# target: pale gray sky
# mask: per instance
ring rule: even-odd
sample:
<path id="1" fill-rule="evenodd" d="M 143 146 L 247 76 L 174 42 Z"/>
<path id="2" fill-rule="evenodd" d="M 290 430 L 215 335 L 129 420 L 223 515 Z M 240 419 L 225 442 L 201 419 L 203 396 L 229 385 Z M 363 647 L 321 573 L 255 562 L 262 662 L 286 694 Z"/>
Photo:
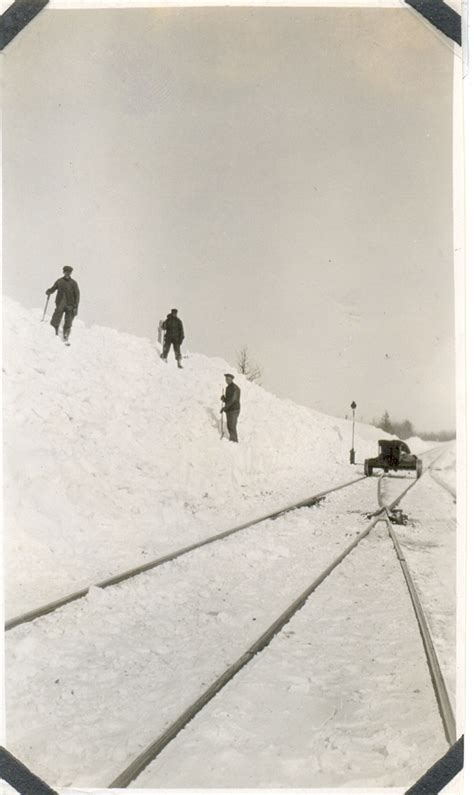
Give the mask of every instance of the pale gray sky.
<path id="1" fill-rule="evenodd" d="M 181 8 L 125 10 L 45 11 L 4 50 L 4 292 L 27 306 L 43 306 L 45 290 L 69 263 L 82 289 L 81 319 L 155 338 L 157 321 L 176 305 L 184 321 L 190 350 L 224 357 L 232 364 L 243 344 L 264 369 L 263 385 L 277 394 L 328 413 L 345 415 L 353 398 L 367 421 L 387 410 L 396 419 L 410 418 L 421 431 L 454 427 L 454 298 L 452 241 L 452 47 L 408 9 Z"/>

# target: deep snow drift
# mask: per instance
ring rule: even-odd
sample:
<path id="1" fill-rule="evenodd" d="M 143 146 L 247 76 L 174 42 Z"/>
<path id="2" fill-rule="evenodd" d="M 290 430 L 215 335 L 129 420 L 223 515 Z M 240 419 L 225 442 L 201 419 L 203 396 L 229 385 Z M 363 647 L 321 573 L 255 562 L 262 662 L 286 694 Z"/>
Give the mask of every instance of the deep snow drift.
<path id="1" fill-rule="evenodd" d="M 239 424 L 240 445 L 220 439 L 219 422 L 220 394 L 229 363 L 193 353 L 184 359 L 184 369 L 180 371 L 170 355 L 168 365 L 159 360 L 159 346 L 155 342 L 101 327 L 86 328 L 76 320 L 69 349 L 61 343 L 39 310 L 28 311 L 4 297 L 4 394 L 6 612 L 10 616 L 180 546 L 313 494 L 361 473 L 361 468 L 348 465 L 352 422 L 330 417 L 276 397 L 242 377 L 236 379 L 242 390 L 242 409 Z M 357 423 L 355 446 L 358 461 L 375 453 L 379 429 Z"/>
<path id="2" fill-rule="evenodd" d="M 5 299 L 5 489 L 8 615 L 14 615 L 69 591 L 361 475 L 362 465 L 349 466 L 352 424 L 283 401 L 239 377 L 243 403 L 238 447 L 219 437 L 219 398 L 227 363 L 191 353 L 183 371 L 161 361 L 156 343 L 102 328 L 75 327 L 71 348 L 64 347 L 41 317 Z M 329 496 L 323 503 L 267 521 L 109 589 L 90 588 L 87 597 L 6 634 L 7 737 L 9 749 L 53 786 L 104 786 L 244 651 L 367 524 L 367 513 L 377 508 L 378 479 L 367 478 Z M 196 717 L 134 785 L 139 786 L 404 786 L 414 782 L 447 748 L 421 642 L 401 570 L 382 522 L 313 596 L 277 637 Z M 399 534 L 428 619 L 453 706 L 455 702 L 455 500 L 438 481 L 456 464 L 453 445 L 442 448 L 435 478 L 423 477 L 403 502 L 411 521 Z M 381 430 L 357 424 L 355 446 L 358 462 L 375 453 Z M 384 480 L 385 499 L 396 497 L 413 475 L 409 473 Z M 409 444 L 416 453 L 430 447 L 415 439 Z"/>

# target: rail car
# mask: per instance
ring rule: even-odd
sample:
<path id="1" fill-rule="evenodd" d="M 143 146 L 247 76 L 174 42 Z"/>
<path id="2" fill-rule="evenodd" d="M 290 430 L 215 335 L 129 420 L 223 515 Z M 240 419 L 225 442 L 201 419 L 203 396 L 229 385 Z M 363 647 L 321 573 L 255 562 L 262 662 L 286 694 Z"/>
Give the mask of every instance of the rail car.
<path id="1" fill-rule="evenodd" d="M 372 458 L 366 459 L 364 463 L 364 475 L 371 476 L 374 469 L 378 468 L 382 469 L 386 474 L 390 471 L 409 470 L 414 470 L 418 479 L 422 475 L 423 467 L 421 459 L 411 452 L 407 444 L 404 441 L 383 439 L 378 441 L 378 455 Z"/>

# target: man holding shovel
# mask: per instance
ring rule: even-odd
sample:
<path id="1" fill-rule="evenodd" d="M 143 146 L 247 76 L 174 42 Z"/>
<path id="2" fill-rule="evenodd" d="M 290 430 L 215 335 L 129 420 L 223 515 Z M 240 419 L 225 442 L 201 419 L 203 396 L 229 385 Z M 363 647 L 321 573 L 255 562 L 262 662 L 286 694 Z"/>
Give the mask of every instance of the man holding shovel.
<path id="1" fill-rule="evenodd" d="M 234 382 L 234 376 L 228 372 L 225 376 L 227 386 L 225 392 L 220 399 L 224 402 L 221 412 L 226 414 L 228 432 L 230 441 L 238 443 L 237 428 L 237 423 L 240 411 L 240 388 Z"/>
<path id="2" fill-rule="evenodd" d="M 63 339 L 67 344 L 70 333 L 73 320 L 77 314 L 80 296 L 79 288 L 77 283 L 71 276 L 73 268 L 66 265 L 63 269 L 63 277 L 56 280 L 52 287 L 45 290 L 49 301 L 49 296 L 53 293 L 57 291 L 55 303 L 56 307 L 50 322 L 55 330 L 56 335 L 58 335 L 59 327 L 64 314 Z"/>

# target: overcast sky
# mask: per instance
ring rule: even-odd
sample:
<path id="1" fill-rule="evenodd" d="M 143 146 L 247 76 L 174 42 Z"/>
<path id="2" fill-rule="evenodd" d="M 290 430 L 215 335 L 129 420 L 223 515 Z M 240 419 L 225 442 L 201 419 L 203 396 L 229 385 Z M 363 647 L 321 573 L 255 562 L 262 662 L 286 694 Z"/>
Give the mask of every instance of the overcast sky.
<path id="1" fill-rule="evenodd" d="M 452 48 L 410 9 L 185 8 L 77 11 L 44 10 L 4 51 L 4 292 L 27 306 L 44 306 L 44 291 L 69 263 L 82 290 L 81 319 L 155 338 L 158 319 L 177 306 L 184 321 L 189 349 L 234 361 L 243 344 L 264 370 L 263 385 L 275 393 L 328 413 L 344 416 L 355 398 L 366 421 L 388 411 L 394 419 L 410 418 L 421 431 L 454 427 L 454 298 L 452 241 Z"/>

